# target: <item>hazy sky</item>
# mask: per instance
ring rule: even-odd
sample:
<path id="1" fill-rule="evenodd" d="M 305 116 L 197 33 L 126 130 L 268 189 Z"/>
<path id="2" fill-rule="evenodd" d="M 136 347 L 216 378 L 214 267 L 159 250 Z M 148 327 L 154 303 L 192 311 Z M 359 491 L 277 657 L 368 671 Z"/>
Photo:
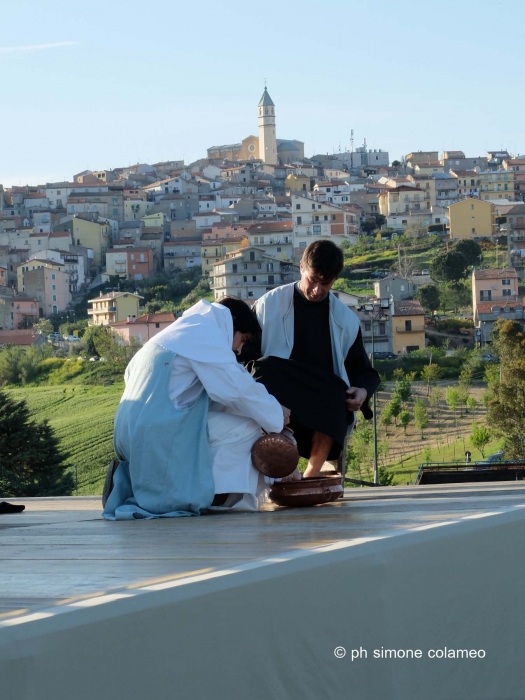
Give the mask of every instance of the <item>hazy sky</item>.
<path id="1" fill-rule="evenodd" d="M 368 147 L 389 150 L 391 160 L 412 150 L 460 149 L 473 156 L 504 147 L 515 153 L 525 153 L 523 53 L 524 1 L 440 0 L 435 2 L 378 0 L 266 0 L 262 3 L 249 3 L 244 0 L 155 0 L 90 0 L 84 4 L 65 0 L 3 0 L 0 27 L 0 181 L 4 186 L 67 179 L 80 170 L 118 167 L 135 163 L 184 158 L 188 162 L 204 156 L 209 146 L 236 142 L 257 131 L 257 106 L 267 78 L 270 93 L 276 105 L 278 137 L 304 140 L 306 155 L 348 148 L 351 128 L 358 147 L 366 136 Z"/>

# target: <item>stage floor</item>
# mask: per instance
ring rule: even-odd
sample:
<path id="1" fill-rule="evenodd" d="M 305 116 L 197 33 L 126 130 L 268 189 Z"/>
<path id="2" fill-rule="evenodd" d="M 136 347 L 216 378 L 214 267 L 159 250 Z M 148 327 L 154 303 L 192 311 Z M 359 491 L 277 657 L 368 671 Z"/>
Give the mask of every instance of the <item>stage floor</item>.
<path id="1" fill-rule="evenodd" d="M 40 610 L 104 594 L 112 594 L 178 579 L 217 571 L 299 550 L 307 550 L 340 542 L 436 525 L 469 517 L 499 512 L 525 505 L 525 482 L 499 482 L 501 483 L 347 489 L 344 500 L 316 508 L 288 509 L 269 506 L 261 513 L 216 515 L 188 518 L 111 522 L 102 520 L 100 499 L 96 497 L 25 499 L 8 499 L 27 505 L 22 514 L 0 515 L 0 625 Z"/>

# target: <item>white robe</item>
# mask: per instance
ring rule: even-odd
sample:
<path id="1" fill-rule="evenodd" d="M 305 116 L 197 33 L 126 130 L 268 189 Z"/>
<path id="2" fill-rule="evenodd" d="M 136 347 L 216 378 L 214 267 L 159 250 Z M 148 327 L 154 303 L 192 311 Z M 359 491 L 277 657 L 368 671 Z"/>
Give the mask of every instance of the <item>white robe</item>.
<path id="1" fill-rule="evenodd" d="M 258 384 L 237 360 L 232 350 L 233 326 L 230 312 L 226 307 L 202 301 L 193 307 L 179 320 L 151 340 L 178 353 L 173 363 L 169 385 L 169 398 L 178 409 L 193 405 L 204 389 L 210 398 L 210 404 L 207 425 L 216 493 L 227 493 L 231 494 L 223 507 L 239 510 L 256 510 L 265 499 L 268 483 L 253 466 L 251 459 L 251 448 L 263 431 L 280 432 L 283 427 L 283 416 L 281 406 L 274 397 L 270 395 L 262 384 Z M 199 345 L 195 332 L 186 335 L 186 340 L 181 340 L 184 321 L 200 325 L 198 315 L 205 315 L 207 327 L 211 319 L 217 332 L 209 340 L 209 344 Z"/>

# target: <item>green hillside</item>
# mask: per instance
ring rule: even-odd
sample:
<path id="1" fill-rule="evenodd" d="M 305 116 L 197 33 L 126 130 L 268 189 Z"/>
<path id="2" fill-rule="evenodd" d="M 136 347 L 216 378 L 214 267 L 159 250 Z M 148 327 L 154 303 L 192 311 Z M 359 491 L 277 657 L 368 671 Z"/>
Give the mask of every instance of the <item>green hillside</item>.
<path id="1" fill-rule="evenodd" d="M 8 393 L 19 399 L 25 399 L 33 417 L 39 420 L 47 418 L 54 429 L 63 449 L 68 452 L 67 461 L 76 484 L 78 475 L 78 495 L 95 495 L 101 493 L 107 465 L 113 454 L 112 438 L 113 434 L 113 420 L 123 389 L 123 383 L 106 387 L 70 385 L 66 386 L 48 386 L 33 388 L 9 389 Z"/>

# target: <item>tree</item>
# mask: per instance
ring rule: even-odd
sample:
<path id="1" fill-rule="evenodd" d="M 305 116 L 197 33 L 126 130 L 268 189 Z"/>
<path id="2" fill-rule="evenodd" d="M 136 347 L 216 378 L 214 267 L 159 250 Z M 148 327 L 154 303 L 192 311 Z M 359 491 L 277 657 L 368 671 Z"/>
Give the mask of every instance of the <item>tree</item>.
<path id="1" fill-rule="evenodd" d="M 403 426 L 405 436 L 407 433 L 407 427 L 411 419 L 411 418 L 410 414 L 408 410 L 403 410 L 399 415 L 400 424 Z"/>
<path id="2" fill-rule="evenodd" d="M 455 250 L 454 250 L 437 255 L 434 259 L 431 266 L 431 271 L 432 277 L 440 281 L 452 282 L 456 282 L 464 278 L 466 269 L 468 268 L 468 264 L 464 254 Z"/>
<path id="3" fill-rule="evenodd" d="M 401 411 L 402 407 L 400 397 L 394 394 L 391 400 L 385 408 L 387 408 L 391 415 L 394 419 L 395 424 L 397 425 L 397 418 Z"/>
<path id="4" fill-rule="evenodd" d="M 401 165 L 400 161 L 398 160 L 394 160 L 391 165 L 393 166 L 391 167 L 400 167 Z"/>
<path id="5" fill-rule="evenodd" d="M 430 387 L 436 383 L 439 379 L 441 375 L 441 368 L 436 364 L 428 364 L 423 367 L 421 371 L 421 380 L 427 384 L 427 397 L 430 393 Z"/>
<path id="6" fill-rule="evenodd" d="M 388 436 L 388 428 L 392 423 L 392 413 L 389 405 L 387 404 L 383 410 L 380 415 L 380 421 L 383 426 L 385 426 L 385 431 Z"/>
<path id="7" fill-rule="evenodd" d="M 443 396 L 443 393 L 441 389 L 437 387 L 433 387 L 429 395 L 429 402 L 431 409 L 433 415 L 438 414 Z"/>
<path id="8" fill-rule="evenodd" d="M 401 402 L 404 404 L 409 400 L 412 394 L 411 383 L 407 376 L 402 377 L 404 378 L 396 380 L 394 391 L 394 395 L 398 396 Z"/>
<path id="9" fill-rule="evenodd" d="M 459 406 L 461 402 L 461 398 L 459 388 L 451 386 L 447 388 L 445 398 L 446 402 L 450 409 L 454 411 L 454 415 L 456 426 L 457 428 L 457 417 L 456 413 Z"/>
<path id="10" fill-rule="evenodd" d="M 33 329 L 39 333 L 47 336 L 54 331 L 53 325 L 48 319 L 43 319 L 33 324 Z"/>
<path id="11" fill-rule="evenodd" d="M 0 490 L 4 496 L 12 497 L 25 496 L 29 497 L 40 496 L 68 495 L 72 492 L 73 482 L 71 475 L 67 474 L 64 462 L 66 455 L 61 452 L 57 439 L 47 421 L 39 423 L 32 421 L 25 400 L 18 401 L 10 397 L 6 392 L 0 391 Z"/>
<path id="12" fill-rule="evenodd" d="M 480 257 L 482 250 L 479 244 L 475 241 L 471 239 L 461 239 L 454 245 L 453 250 L 462 254 L 464 257 L 468 266 L 472 266 L 479 263 Z"/>
<path id="13" fill-rule="evenodd" d="M 439 290 L 442 309 L 452 308 L 456 310 L 460 307 L 470 306 L 471 300 L 471 291 L 470 286 L 463 281 L 457 282 L 443 282 L 439 284 Z"/>
<path id="14" fill-rule="evenodd" d="M 386 467 L 379 467 L 378 472 L 379 480 L 379 484 L 383 486 L 389 486 L 393 483 L 395 476 L 394 472 L 389 472 Z"/>
<path id="15" fill-rule="evenodd" d="M 482 458 L 486 457 L 485 456 L 485 449 L 486 445 L 490 442 L 491 438 L 490 432 L 488 430 L 485 426 L 477 423 L 472 423 L 472 430 L 470 439 L 473 446 L 480 451 Z"/>
<path id="16" fill-rule="evenodd" d="M 440 295 L 438 287 L 432 284 L 426 284 L 419 287 L 416 293 L 416 299 L 418 299 L 425 310 L 430 313 L 437 311 L 440 307 Z"/>
<path id="17" fill-rule="evenodd" d="M 426 404 L 422 399 L 418 399 L 414 405 L 414 421 L 417 427 L 421 432 L 421 438 L 424 439 L 423 433 L 424 429 L 428 427 L 429 419 Z"/>
<path id="18" fill-rule="evenodd" d="M 489 401 L 487 421 L 495 435 L 504 437 L 503 448 L 510 459 L 520 459 L 525 457 L 525 336 L 523 330 L 518 322 L 500 319 L 495 324 L 493 334 L 493 345 L 501 361 L 500 370 L 500 377 L 494 381 L 490 387 L 493 398 Z"/>
<path id="19" fill-rule="evenodd" d="M 467 408 L 472 411 L 475 411 L 477 407 L 478 403 L 476 399 L 474 397 L 470 396 L 469 396 L 467 400 Z"/>

